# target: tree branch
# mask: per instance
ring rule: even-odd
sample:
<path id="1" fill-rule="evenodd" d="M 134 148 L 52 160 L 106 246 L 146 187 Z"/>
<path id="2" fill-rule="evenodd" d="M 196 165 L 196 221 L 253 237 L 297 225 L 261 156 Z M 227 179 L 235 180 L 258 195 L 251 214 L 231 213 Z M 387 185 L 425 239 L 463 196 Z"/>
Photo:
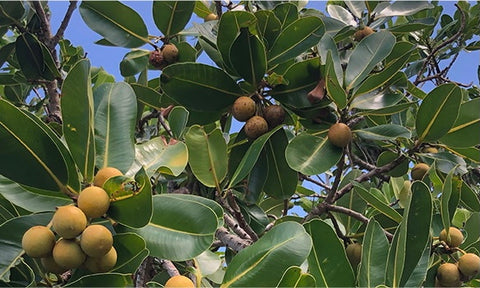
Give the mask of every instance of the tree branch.
<path id="1" fill-rule="evenodd" d="M 74 11 L 76 9 L 77 1 L 70 1 L 70 2 L 69 6 L 59 27 L 55 35 L 54 37 L 53 35 L 52 41 L 55 45 L 62 39 L 69 22 Z"/>
<path id="2" fill-rule="evenodd" d="M 233 215 L 237 220 L 241 228 L 245 229 L 244 230 L 250 237 L 253 241 L 257 241 L 258 240 L 258 236 L 249 225 L 246 221 L 237 203 L 236 202 L 235 197 L 230 191 L 227 192 L 228 202 L 229 204 L 232 209 L 234 214 Z"/>
<path id="3" fill-rule="evenodd" d="M 233 230 L 233 232 L 234 232 L 243 239 L 247 240 L 251 240 L 251 238 L 248 233 L 246 233 L 234 219 L 229 215 L 225 213 L 224 212 L 224 216 L 225 224 Z"/>
<path id="4" fill-rule="evenodd" d="M 215 234 L 216 238 L 226 245 L 228 247 L 233 250 L 233 251 L 238 252 L 247 247 L 251 245 L 251 242 L 248 241 L 243 239 L 236 235 L 231 233 L 224 227 L 219 227 L 221 228 L 218 228 Z"/>

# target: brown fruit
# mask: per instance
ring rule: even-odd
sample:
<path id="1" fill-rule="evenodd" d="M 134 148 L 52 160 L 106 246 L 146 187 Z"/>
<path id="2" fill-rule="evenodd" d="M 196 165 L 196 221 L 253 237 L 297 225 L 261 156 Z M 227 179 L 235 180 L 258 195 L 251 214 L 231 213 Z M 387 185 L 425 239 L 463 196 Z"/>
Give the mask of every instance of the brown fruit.
<path id="1" fill-rule="evenodd" d="M 427 164 L 423 163 L 419 163 L 415 165 L 414 166 L 411 171 L 411 178 L 414 180 L 422 180 L 425 175 L 430 167 Z"/>
<path id="2" fill-rule="evenodd" d="M 86 227 L 87 223 L 87 219 L 85 215 L 82 210 L 75 206 L 70 205 L 68 206 L 64 206 L 58 207 L 52 219 L 53 224 L 53 228 L 57 234 L 66 239 L 70 239 L 74 238 L 80 234 Z"/>
<path id="3" fill-rule="evenodd" d="M 232 114 L 235 119 L 239 121 L 244 122 L 251 118 L 255 113 L 256 108 L 255 103 L 250 97 L 244 96 L 240 96 L 242 97 L 237 98 L 234 103 L 232 107 Z"/>
<path id="4" fill-rule="evenodd" d="M 439 282 L 439 284 L 445 287 L 457 287 L 461 286 L 461 282 L 460 277 L 461 277 L 460 272 L 457 267 L 457 265 L 450 263 L 445 263 L 440 265 L 437 271 L 437 275 L 436 276 Z"/>
<path id="5" fill-rule="evenodd" d="M 112 247 L 108 253 L 101 257 L 87 257 L 87 258 L 84 264 L 85 268 L 91 272 L 96 273 L 101 273 L 110 271 L 115 265 L 117 261 L 117 253 L 114 247 Z"/>
<path id="6" fill-rule="evenodd" d="M 449 247 L 454 248 L 452 247 L 457 247 L 462 243 L 464 239 L 463 235 L 461 231 L 454 227 L 449 227 L 449 234 L 447 238 L 447 234 L 445 229 L 444 229 L 440 232 L 439 237 L 440 240 L 446 242 Z"/>
<path id="7" fill-rule="evenodd" d="M 349 244 L 346 248 L 346 253 L 349 260 L 351 264 L 354 268 L 360 263 L 361 259 L 362 245 L 359 243 L 351 243 L 353 244 Z"/>
<path id="8" fill-rule="evenodd" d="M 50 229 L 45 226 L 33 226 L 25 232 L 22 238 L 22 247 L 26 254 L 31 257 L 36 258 L 41 257 L 45 257 L 51 255 L 52 250 L 55 244 L 55 235 Z"/>
<path id="9" fill-rule="evenodd" d="M 86 254 L 82 250 L 80 246 L 76 240 L 60 239 L 55 245 L 53 249 L 53 258 L 56 263 L 60 266 L 68 269 L 72 269 L 80 267 L 84 262 L 86 258 Z"/>
<path id="10" fill-rule="evenodd" d="M 48 272 L 57 274 L 61 274 L 67 271 L 68 269 L 64 267 L 61 266 L 55 262 L 52 256 L 49 257 L 41 258 L 41 263 L 43 267 L 45 272 Z"/>
<path id="11" fill-rule="evenodd" d="M 80 239 L 80 245 L 83 251 L 86 254 L 91 257 L 101 257 L 108 253 L 111 249 L 113 245 L 113 238 L 112 234 L 105 226 L 101 225 L 89 225 L 83 232 Z"/>
<path id="12" fill-rule="evenodd" d="M 165 283 L 164 288 L 193 288 L 194 286 L 193 282 L 187 277 L 186 277 L 182 275 L 177 275 L 172 277 Z"/>
<path id="13" fill-rule="evenodd" d="M 337 123 L 333 125 L 329 128 L 328 134 L 328 138 L 332 144 L 333 144 L 338 147 L 342 148 L 347 146 L 349 144 L 352 139 L 352 133 L 350 129 L 346 124 L 342 123 Z"/>
<path id="14" fill-rule="evenodd" d="M 271 128 L 275 127 L 283 123 L 285 119 L 285 114 L 286 116 L 285 110 L 279 105 L 271 105 L 266 107 L 263 111 L 263 115 L 269 126 Z"/>
<path id="15" fill-rule="evenodd" d="M 106 213 L 109 208 L 110 200 L 109 196 L 104 189 L 96 186 L 91 186 L 86 188 L 80 192 L 77 200 L 77 204 L 79 208 L 83 211 L 88 218 L 96 218 L 100 217 Z"/>
<path id="16" fill-rule="evenodd" d="M 179 52 L 177 48 L 174 44 L 167 44 L 163 46 L 162 50 L 163 56 L 165 61 L 170 64 L 174 63 L 178 60 L 178 56 Z"/>
<path id="17" fill-rule="evenodd" d="M 113 167 L 104 167 L 99 170 L 96 174 L 94 178 L 94 185 L 99 187 L 103 187 L 104 183 L 111 177 L 118 176 L 122 176 L 123 174 L 121 171 Z"/>
<path id="18" fill-rule="evenodd" d="M 268 125 L 264 118 L 260 116 L 253 116 L 245 123 L 244 128 L 245 133 L 247 137 L 251 139 L 255 139 L 264 134 L 268 131 Z"/>
<path id="19" fill-rule="evenodd" d="M 207 21 L 218 20 L 218 16 L 216 14 L 212 13 L 208 14 L 207 16 L 205 16 L 204 20 Z"/>
<path id="20" fill-rule="evenodd" d="M 360 41 L 367 36 L 373 34 L 375 31 L 371 28 L 369 26 L 365 26 L 365 27 L 356 31 L 353 36 L 355 41 Z"/>
<path id="21" fill-rule="evenodd" d="M 165 60 L 162 51 L 158 50 L 154 50 L 150 52 L 149 58 L 149 62 L 152 66 L 156 68 L 161 69 L 165 68 L 168 63 Z"/>
<path id="22" fill-rule="evenodd" d="M 458 268 L 463 275 L 467 277 L 471 277 L 475 276 L 479 273 L 480 269 L 480 257 L 473 253 L 467 253 L 465 254 L 459 258 L 458 264 Z"/>
<path id="23" fill-rule="evenodd" d="M 421 150 L 422 153 L 433 153 L 431 154 L 437 153 L 439 152 L 437 148 L 433 147 L 426 147 Z"/>

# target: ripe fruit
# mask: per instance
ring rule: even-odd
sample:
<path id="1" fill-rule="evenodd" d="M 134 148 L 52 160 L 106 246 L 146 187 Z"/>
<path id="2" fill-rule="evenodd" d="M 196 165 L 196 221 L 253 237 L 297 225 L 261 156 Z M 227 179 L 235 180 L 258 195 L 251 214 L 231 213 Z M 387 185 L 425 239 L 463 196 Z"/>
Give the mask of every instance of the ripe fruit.
<path id="1" fill-rule="evenodd" d="M 255 114 L 255 103 L 250 97 L 244 96 L 240 96 L 242 97 L 237 98 L 232 107 L 232 114 L 235 119 L 242 122 L 245 122 Z"/>
<path id="2" fill-rule="evenodd" d="M 353 36 L 355 41 L 360 41 L 367 36 L 373 34 L 375 31 L 371 28 L 369 26 L 365 26 L 365 27 L 356 31 Z"/>
<path id="3" fill-rule="evenodd" d="M 423 163 L 419 163 L 415 165 L 414 166 L 411 171 L 411 178 L 414 180 L 419 180 L 423 179 L 424 176 L 430 167 L 427 164 Z"/>
<path id="4" fill-rule="evenodd" d="M 162 51 L 164 60 L 168 63 L 174 63 L 177 61 L 179 52 L 178 51 L 177 47 L 173 44 L 167 44 L 163 46 Z"/>
<path id="5" fill-rule="evenodd" d="M 68 206 L 64 206 L 58 207 L 52 219 L 53 225 L 53 229 L 62 237 L 66 239 L 70 239 L 74 238 L 80 234 L 85 228 L 87 224 L 87 219 L 85 215 L 82 210 L 75 206 L 70 205 Z"/>
<path id="6" fill-rule="evenodd" d="M 78 197 L 77 202 L 78 207 L 83 211 L 88 218 L 95 218 L 100 217 L 106 213 L 109 207 L 110 203 L 110 199 L 108 195 L 105 190 L 99 187 L 94 186 L 90 186 L 81 191 Z"/>
<path id="7" fill-rule="evenodd" d="M 463 275 L 469 277 L 470 277 L 474 276 L 478 274 L 480 270 L 480 257 L 475 254 L 471 253 L 467 253 L 465 254 L 459 258 L 458 264 L 458 268 Z"/>
<path id="8" fill-rule="evenodd" d="M 439 266 L 436 277 L 441 285 L 445 287 L 457 287 L 461 286 L 461 282 L 460 277 L 461 277 L 460 272 L 457 267 L 457 265 L 450 263 L 444 263 Z"/>
<path id="9" fill-rule="evenodd" d="M 48 228 L 44 226 L 33 226 L 25 232 L 22 238 L 22 247 L 25 252 L 28 256 L 36 258 L 39 257 L 45 257 L 51 254 L 53 248 L 55 244 L 55 236 L 53 232 Z"/>
<path id="10" fill-rule="evenodd" d="M 99 257 L 103 256 L 108 253 L 111 249 L 113 244 L 113 238 L 111 233 L 105 226 L 101 225 L 90 225 L 82 233 L 80 241 L 80 245 L 83 251 L 86 254 L 91 257 Z"/>
<path id="11" fill-rule="evenodd" d="M 439 237 L 440 240 L 446 242 L 449 247 L 454 248 L 452 247 L 457 247 L 462 243 L 464 239 L 463 235 L 461 231 L 454 227 L 449 227 L 449 239 L 447 236 L 446 230 L 444 229 L 440 232 Z"/>
<path id="12" fill-rule="evenodd" d="M 117 260 L 117 253 L 114 247 L 112 247 L 108 253 L 103 256 L 99 257 L 87 257 L 84 264 L 85 268 L 94 273 L 98 273 L 107 272 L 111 270 L 115 265 Z"/>
<path id="13" fill-rule="evenodd" d="M 351 243 L 353 244 L 349 244 L 346 248 L 346 253 L 349 260 L 351 264 L 354 268 L 360 263 L 361 259 L 362 245 L 359 243 Z"/>
<path id="14" fill-rule="evenodd" d="M 104 183 L 111 177 L 118 176 L 122 176 L 123 174 L 121 171 L 113 167 L 104 167 L 97 172 L 94 178 L 94 185 L 99 187 L 103 187 Z"/>
<path id="15" fill-rule="evenodd" d="M 45 271 L 48 272 L 57 274 L 61 274 L 67 271 L 68 269 L 61 266 L 55 262 L 52 256 L 49 257 L 41 258 L 41 263 Z"/>
<path id="16" fill-rule="evenodd" d="M 268 125 L 264 118 L 260 116 L 253 116 L 248 120 L 244 126 L 244 130 L 247 137 L 251 139 L 255 139 L 264 134 L 268 131 Z"/>
<path id="17" fill-rule="evenodd" d="M 165 283 L 164 288 L 177 288 L 185 287 L 183 288 L 189 287 L 193 288 L 194 286 L 193 282 L 187 277 L 186 277 L 182 275 L 176 275 L 172 277 Z"/>
<path id="18" fill-rule="evenodd" d="M 328 134 L 328 138 L 332 144 L 333 144 L 338 147 L 342 148 L 347 146 L 348 144 L 352 139 L 352 133 L 350 129 L 346 124 L 342 123 L 337 123 L 333 125 L 329 128 Z"/>
<path id="19" fill-rule="evenodd" d="M 279 105 L 270 105 L 263 110 L 263 115 L 269 126 L 271 128 L 275 127 L 283 123 L 285 119 L 285 110 Z"/>
<path id="20" fill-rule="evenodd" d="M 84 262 L 86 258 L 85 254 L 76 240 L 60 239 L 55 245 L 53 249 L 53 258 L 56 263 L 61 266 L 65 268 L 72 269 L 80 267 Z"/>
<path id="21" fill-rule="evenodd" d="M 164 59 L 164 57 L 162 51 L 158 50 L 154 50 L 150 52 L 149 58 L 149 62 L 153 67 L 161 69 L 166 68 L 164 67 L 168 64 Z"/>
<path id="22" fill-rule="evenodd" d="M 204 19 L 206 21 L 218 20 L 218 16 L 216 14 L 212 13 L 208 14 Z"/>
<path id="23" fill-rule="evenodd" d="M 421 150 L 422 153 L 433 153 L 431 154 L 437 153 L 439 152 L 437 148 L 433 147 L 426 147 Z"/>

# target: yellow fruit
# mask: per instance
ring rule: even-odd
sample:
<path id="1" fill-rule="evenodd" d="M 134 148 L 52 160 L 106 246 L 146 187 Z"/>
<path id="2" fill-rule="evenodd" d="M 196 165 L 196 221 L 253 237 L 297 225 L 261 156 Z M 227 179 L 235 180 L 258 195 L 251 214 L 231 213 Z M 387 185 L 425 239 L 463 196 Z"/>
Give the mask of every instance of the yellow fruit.
<path id="1" fill-rule="evenodd" d="M 232 114 L 235 119 L 239 121 L 244 122 L 246 121 L 253 116 L 254 116 L 256 108 L 255 103 L 250 97 L 244 96 L 240 96 L 242 97 L 237 98 L 232 107 Z"/>
<path id="2" fill-rule="evenodd" d="M 458 264 L 458 268 L 463 275 L 467 277 L 470 277 L 475 276 L 479 273 L 480 269 L 480 257 L 475 254 L 471 253 L 467 253 L 465 254 L 459 258 Z"/>
<path id="3" fill-rule="evenodd" d="M 108 253 L 111 249 L 113 244 L 113 238 L 112 234 L 105 226 L 101 225 L 90 225 L 82 233 L 80 241 L 80 245 L 83 251 L 86 254 L 91 257 L 99 257 L 103 256 Z"/>
<path id="4" fill-rule="evenodd" d="M 117 260 L 117 253 L 114 247 L 112 247 L 108 253 L 101 257 L 97 257 L 95 258 L 91 257 L 87 257 L 87 258 L 84 264 L 85 268 L 91 272 L 96 273 L 101 273 L 110 271 L 115 265 Z"/>
<path id="5" fill-rule="evenodd" d="M 244 128 L 245 133 L 247 137 L 251 139 L 255 139 L 264 134 L 268 131 L 268 125 L 264 118 L 260 116 L 253 116 L 245 123 Z"/>
<path id="6" fill-rule="evenodd" d="M 363 29 L 357 30 L 354 34 L 354 40 L 356 41 L 360 41 L 367 36 L 373 34 L 375 31 L 371 28 L 369 26 L 365 26 Z"/>
<path id="7" fill-rule="evenodd" d="M 457 247 L 462 243 L 464 239 L 463 235 L 461 231 L 454 227 L 449 227 L 449 234 L 447 238 L 447 234 L 445 229 L 444 229 L 440 232 L 439 237 L 440 240 L 446 242 L 449 247 L 454 248 L 452 247 Z"/>
<path id="8" fill-rule="evenodd" d="M 186 277 L 182 275 L 177 275 L 172 277 L 165 283 L 164 288 L 193 288 L 194 286 L 193 282 L 187 277 Z"/>
<path id="9" fill-rule="evenodd" d="M 361 259 L 362 245 L 359 243 L 351 243 L 353 244 L 349 244 L 346 248 L 346 253 L 349 260 L 351 264 L 354 268 L 360 263 Z"/>
<path id="10" fill-rule="evenodd" d="M 457 287 L 461 286 L 461 282 L 460 277 L 461 277 L 460 272 L 457 267 L 457 265 L 450 263 L 445 263 L 440 265 L 437 271 L 437 275 L 436 276 L 439 282 L 439 284 L 445 287 Z"/>
<path id="11" fill-rule="evenodd" d="M 433 147 L 426 147 L 422 149 L 421 152 L 424 153 L 437 153 L 439 152 L 437 148 Z"/>
<path id="12" fill-rule="evenodd" d="M 76 240 L 60 239 L 55 245 L 53 249 L 53 258 L 56 263 L 60 266 L 68 269 L 72 269 L 80 267 L 84 262 L 86 258 L 86 254 L 82 250 L 80 246 Z"/>
<path id="13" fill-rule="evenodd" d="M 428 165 L 424 163 L 419 163 L 415 165 L 414 166 L 411 171 L 411 178 L 414 180 L 422 180 L 425 175 L 429 169 L 430 168 L 429 165 Z"/>
<path id="14" fill-rule="evenodd" d="M 208 14 L 204 19 L 206 21 L 218 20 L 218 16 L 216 14 L 212 13 Z"/>
<path id="15" fill-rule="evenodd" d="M 66 239 L 70 239 L 74 238 L 80 234 L 86 227 L 87 223 L 87 219 L 85 215 L 82 210 L 75 206 L 70 205 L 68 206 L 64 206 L 58 207 L 52 219 L 53 225 L 53 229 L 62 237 Z"/>
<path id="16" fill-rule="evenodd" d="M 285 110 L 279 105 L 271 105 L 266 107 L 263 111 L 263 115 L 269 126 L 271 128 L 275 127 L 283 123 L 285 119 L 285 114 L 286 116 Z"/>
<path id="17" fill-rule="evenodd" d="M 328 138 L 332 144 L 336 146 L 341 148 L 345 147 L 349 144 L 352 139 L 352 133 L 350 129 L 346 124 L 342 123 L 336 123 L 329 128 L 328 134 Z"/>
<path id="18" fill-rule="evenodd" d="M 22 247 L 27 255 L 34 258 L 43 257 L 50 255 L 55 244 L 55 236 L 53 232 L 48 228 L 44 226 L 33 226 L 25 232 L 22 238 Z"/>
<path id="19" fill-rule="evenodd" d="M 68 269 L 63 267 L 59 265 L 54 261 L 53 257 L 48 257 L 44 258 L 41 258 L 41 263 L 43 267 L 45 272 L 48 272 L 57 274 L 61 274 L 67 271 Z"/>
<path id="20" fill-rule="evenodd" d="M 162 50 L 163 56 L 165 61 L 171 64 L 171 63 L 175 63 L 177 61 L 179 52 L 177 48 L 174 44 L 167 44 L 163 46 Z"/>
<path id="21" fill-rule="evenodd" d="M 99 187 L 103 187 L 104 183 L 111 177 L 118 176 L 122 176 L 123 174 L 121 171 L 113 167 L 104 167 L 97 172 L 94 178 L 94 185 Z"/>
<path id="22" fill-rule="evenodd" d="M 78 197 L 77 202 L 78 207 L 83 211 L 88 218 L 95 218 L 100 217 L 106 213 L 108 209 L 110 204 L 110 200 L 109 196 L 104 189 L 96 186 L 90 186 L 81 191 Z"/>

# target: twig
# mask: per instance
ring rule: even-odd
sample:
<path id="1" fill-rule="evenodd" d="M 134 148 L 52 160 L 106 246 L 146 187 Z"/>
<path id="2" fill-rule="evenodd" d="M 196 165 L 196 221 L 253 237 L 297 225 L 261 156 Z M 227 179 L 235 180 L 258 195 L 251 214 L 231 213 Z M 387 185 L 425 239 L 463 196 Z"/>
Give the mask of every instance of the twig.
<path id="1" fill-rule="evenodd" d="M 222 15 L 222 5 L 221 1 L 215 0 L 214 3 L 215 1 L 216 12 L 219 19 Z"/>
<path id="2" fill-rule="evenodd" d="M 178 270 L 173 263 L 169 260 L 163 259 L 159 259 L 159 263 L 163 269 L 167 272 L 170 277 L 176 276 L 180 274 Z"/>
<path id="3" fill-rule="evenodd" d="M 331 186 L 326 185 L 326 184 L 311 178 L 312 177 L 305 176 L 307 175 L 300 174 L 300 180 L 304 180 L 315 184 L 323 188 L 328 191 L 332 190 L 331 189 Z"/>
<path id="4" fill-rule="evenodd" d="M 337 220 L 332 213 L 328 212 L 328 216 L 332 222 L 333 225 L 336 232 L 337 236 L 343 240 L 345 244 L 348 244 L 350 241 L 350 239 L 344 235 L 339 226 Z"/>
<path id="5" fill-rule="evenodd" d="M 340 182 L 341 176 L 343 172 L 343 167 L 345 163 L 345 152 L 343 152 L 340 160 L 338 164 L 337 165 L 337 169 L 335 174 L 335 178 L 333 184 L 332 183 L 332 188 L 328 194 L 325 200 L 326 203 L 332 203 L 334 202 L 334 198 L 335 192 L 336 192 Z"/>
<path id="6" fill-rule="evenodd" d="M 229 204 L 232 209 L 234 214 L 233 215 L 237 220 L 241 228 L 245 230 L 245 231 L 250 237 L 253 241 L 257 241 L 258 239 L 258 235 L 257 235 L 246 221 L 242 213 L 241 212 L 240 208 L 236 202 L 235 197 L 231 192 L 232 191 L 228 191 L 227 194 L 227 199 Z"/>
<path id="7" fill-rule="evenodd" d="M 69 6 L 59 27 L 55 35 L 54 37 L 53 35 L 52 41 L 55 45 L 62 39 L 65 31 L 68 25 L 72 15 L 75 9 L 76 9 L 77 1 L 70 1 L 70 2 Z"/>
<path id="8" fill-rule="evenodd" d="M 224 213 L 224 216 L 225 224 L 233 230 L 233 232 L 234 232 L 243 239 L 250 240 L 251 240 L 251 238 L 239 225 L 229 214 Z"/>
<path id="9" fill-rule="evenodd" d="M 218 228 L 215 234 L 216 238 L 226 245 L 228 247 L 233 250 L 233 251 L 238 252 L 251 245 L 251 242 L 248 241 L 243 239 L 236 235 L 231 233 L 224 227 L 219 227 L 221 228 Z"/>

